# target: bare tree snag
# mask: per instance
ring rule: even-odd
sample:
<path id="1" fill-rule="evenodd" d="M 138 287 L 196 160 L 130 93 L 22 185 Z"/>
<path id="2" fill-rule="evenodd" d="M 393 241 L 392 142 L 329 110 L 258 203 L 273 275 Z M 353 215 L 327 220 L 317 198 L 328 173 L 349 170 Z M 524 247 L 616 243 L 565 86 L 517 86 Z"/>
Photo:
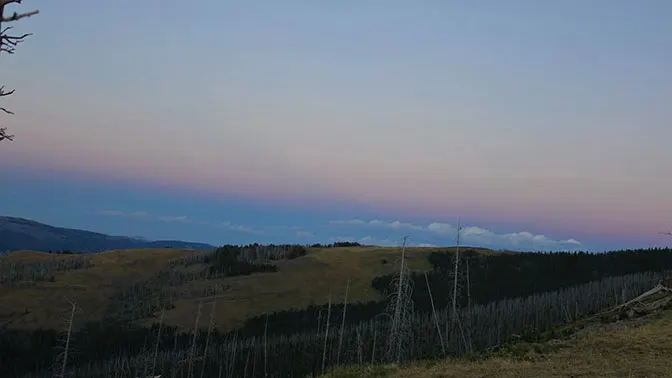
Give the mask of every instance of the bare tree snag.
<path id="1" fill-rule="evenodd" d="M 14 12 L 10 15 L 6 15 L 5 10 L 6 5 L 14 3 L 21 4 L 22 0 L 0 0 L 0 53 L 14 54 L 16 47 L 28 37 L 32 34 L 28 33 L 19 35 L 13 35 L 9 33 L 13 26 L 4 26 L 3 24 L 17 21 L 23 18 L 29 17 L 38 14 L 39 10 L 34 10 L 29 12 L 21 13 Z M 0 127 L 0 141 L 7 140 L 12 141 L 15 136 L 8 134 L 6 127 Z M 4 84 L 0 88 L 0 98 L 14 94 L 14 90 L 5 91 Z M 15 114 L 4 107 L 0 106 L 0 112 L 11 115 Z"/>

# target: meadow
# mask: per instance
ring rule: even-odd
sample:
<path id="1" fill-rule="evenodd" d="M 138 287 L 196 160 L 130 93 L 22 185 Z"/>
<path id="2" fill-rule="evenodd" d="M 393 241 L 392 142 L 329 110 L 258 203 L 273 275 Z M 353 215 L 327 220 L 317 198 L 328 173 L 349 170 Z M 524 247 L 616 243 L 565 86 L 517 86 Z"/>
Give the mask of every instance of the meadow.
<path id="1" fill-rule="evenodd" d="M 0 258 L 0 376 L 46 377 L 55 374 L 82 377 L 105 376 L 145 376 L 158 373 L 168 376 L 305 377 L 367 366 L 404 366 L 426 360 L 447 360 L 486 353 L 519 342 L 535 342 L 576 332 L 563 327 L 628 301 L 672 276 L 672 250 L 662 249 L 611 252 L 603 254 L 573 253 L 513 253 L 474 248 L 404 248 L 367 247 L 350 244 L 343 246 L 252 245 L 224 246 L 212 251 L 169 249 L 124 250 L 87 254 L 54 254 L 26 251 L 14 252 Z"/>

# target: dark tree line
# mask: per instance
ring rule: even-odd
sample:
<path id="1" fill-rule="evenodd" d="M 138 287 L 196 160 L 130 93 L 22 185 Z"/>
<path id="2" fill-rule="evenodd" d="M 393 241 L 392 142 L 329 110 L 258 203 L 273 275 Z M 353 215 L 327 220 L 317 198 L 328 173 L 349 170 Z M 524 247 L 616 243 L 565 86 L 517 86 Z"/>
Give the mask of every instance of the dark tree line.
<path id="1" fill-rule="evenodd" d="M 314 244 L 311 245 L 312 248 L 329 248 L 350 247 L 356 247 L 361 246 L 361 244 L 357 242 L 350 242 L 344 241 L 342 242 L 337 242 L 329 244 L 322 244 L 318 243 Z"/>
<path id="2" fill-rule="evenodd" d="M 473 250 L 465 250 L 461 255 L 462 264 L 458 273 L 460 280 L 460 306 L 466 306 L 468 302 L 482 304 L 497 300 L 529 295 L 556 290 L 589 282 L 607 277 L 620 276 L 642 272 L 660 272 L 672 269 L 672 248 L 654 248 L 652 249 L 626 250 L 595 254 L 582 252 L 538 253 L 525 253 L 494 255 L 479 254 Z M 454 264 L 453 253 L 434 252 L 427 256 L 433 270 L 427 274 L 434 296 L 435 306 L 441 308 L 448 305 L 453 287 Z M 411 278 L 415 281 L 414 301 L 419 311 L 430 311 L 431 307 L 429 295 L 423 274 L 413 273 Z M 375 278 L 372 282 L 372 287 L 382 294 L 386 294 L 389 283 L 396 275 L 388 275 Z"/>
<path id="3" fill-rule="evenodd" d="M 205 278 L 214 276 L 220 277 L 246 275 L 263 272 L 273 272 L 277 271 L 277 267 L 271 263 L 272 261 L 283 260 L 291 260 L 306 255 L 307 251 L 306 247 L 299 245 L 261 245 L 256 243 L 247 246 L 225 245 L 218 248 L 213 251 L 208 251 L 203 253 L 178 260 L 173 264 L 178 265 L 182 263 L 185 267 L 196 264 L 203 264 L 207 266 L 203 272 Z"/>
<path id="4" fill-rule="evenodd" d="M 196 264 L 211 264 L 215 261 L 219 260 L 232 262 L 235 261 L 258 265 L 272 261 L 283 260 L 290 260 L 307 254 L 307 247 L 300 245 L 288 244 L 276 245 L 272 244 L 266 245 L 255 243 L 254 244 L 238 246 L 239 245 L 225 245 L 213 250 L 201 252 L 190 256 L 179 259 L 173 262 L 173 265 L 182 265 L 185 267 Z"/>

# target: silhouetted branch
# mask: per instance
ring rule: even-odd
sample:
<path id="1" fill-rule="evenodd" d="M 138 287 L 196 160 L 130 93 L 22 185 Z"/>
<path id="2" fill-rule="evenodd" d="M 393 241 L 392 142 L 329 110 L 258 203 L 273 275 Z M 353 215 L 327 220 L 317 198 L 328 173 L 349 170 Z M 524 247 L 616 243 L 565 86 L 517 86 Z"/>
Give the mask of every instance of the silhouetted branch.
<path id="1" fill-rule="evenodd" d="M 12 91 L 6 92 L 4 90 L 4 86 L 0 86 L 0 97 L 8 96 L 14 93 L 15 90 L 10 90 Z M 8 114 L 14 114 L 13 112 L 3 107 L 0 107 L 0 110 Z"/>
<path id="2" fill-rule="evenodd" d="M 7 22 L 16 21 L 26 17 L 30 17 L 39 13 L 39 10 L 34 10 L 29 12 L 21 13 L 14 12 L 11 16 L 5 17 L 3 12 L 0 12 L 0 22 Z M 21 4 L 21 0 L 0 0 L 0 11 L 4 11 L 5 5 L 13 3 Z"/>
<path id="3" fill-rule="evenodd" d="M 4 89 L 5 88 L 3 84 L 1 87 L 0 85 L 0 97 L 8 96 L 14 93 L 15 91 L 14 89 L 8 92 L 5 92 Z"/>
<path id="4" fill-rule="evenodd" d="M 9 22 L 18 20 L 25 17 L 29 17 L 37 14 L 39 13 L 38 9 L 33 11 L 24 13 L 19 13 L 15 12 L 9 17 L 4 17 L 2 18 L 2 22 Z"/>
<path id="5" fill-rule="evenodd" d="M 26 33 L 22 35 L 16 36 L 8 35 L 7 32 L 13 28 L 9 26 L 0 31 L 0 51 L 10 54 L 14 54 L 16 46 L 23 41 L 28 37 L 32 35 L 32 33 Z"/>
<path id="6" fill-rule="evenodd" d="M 17 45 L 24 41 L 28 37 L 33 34 L 27 33 L 20 35 L 8 35 L 8 32 L 13 28 L 9 26 L 2 28 L 2 22 L 11 22 L 15 21 L 38 14 L 39 10 L 35 10 L 28 12 L 20 13 L 14 12 L 9 16 L 5 16 L 5 6 L 12 3 L 21 4 L 22 0 L 0 0 L 0 53 L 14 54 Z M 15 136 L 7 134 L 6 128 L 0 128 L 0 141 L 7 140 L 12 141 Z M 4 90 L 4 86 L 0 86 L 0 98 L 14 94 L 14 90 L 6 92 Z M 3 107 L 0 107 L 0 112 L 12 115 L 15 113 Z"/>
<path id="7" fill-rule="evenodd" d="M 7 139 L 7 140 L 12 141 L 14 137 L 14 135 L 11 135 L 7 134 L 6 129 L 7 128 L 0 128 L 0 141 Z"/>

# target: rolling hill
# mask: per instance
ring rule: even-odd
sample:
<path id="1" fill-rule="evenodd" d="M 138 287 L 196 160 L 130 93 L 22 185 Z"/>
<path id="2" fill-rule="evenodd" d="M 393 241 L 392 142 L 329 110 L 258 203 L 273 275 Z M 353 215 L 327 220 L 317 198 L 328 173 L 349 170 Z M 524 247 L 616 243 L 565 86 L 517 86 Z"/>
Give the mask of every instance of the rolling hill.
<path id="1" fill-rule="evenodd" d="M 152 358 L 163 374 L 180 376 L 192 368 L 213 377 L 225 368 L 226 376 L 304 376 L 333 370 L 335 377 L 364 376 L 485 376 L 506 368 L 512 376 L 538 376 L 545 371 L 562 373 L 567 363 L 578 359 L 571 353 L 608 352 L 592 341 L 551 355 L 555 341 L 542 345 L 544 337 L 566 337 L 565 330 L 555 331 L 553 327 L 568 327 L 578 334 L 580 319 L 591 315 L 594 328 L 623 322 L 599 315 L 604 309 L 617 307 L 662 281 L 672 279 L 672 249 L 617 251 L 605 254 L 567 253 L 511 253 L 464 247 L 459 278 L 460 309 L 453 313 L 446 298 L 451 295 L 454 248 L 407 248 L 405 256 L 413 291 L 405 301 L 412 306 L 407 321 L 402 360 L 389 354 L 393 323 L 387 319 L 390 290 L 387 280 L 398 276 L 400 247 L 256 245 L 224 246 L 215 250 L 190 250 L 175 248 L 149 248 L 71 255 L 24 251 L 12 252 L 0 258 L 0 377 L 4 356 L 7 375 L 41 371 L 36 377 L 48 376 L 69 317 L 71 321 L 74 345 L 78 354 L 71 367 L 84 377 L 104 376 L 103 372 L 118 369 L 119 358 L 136 369 L 123 376 L 139 376 Z M 617 337 L 607 348 L 641 352 L 646 338 L 657 330 L 643 328 Z M 493 349 L 516 352 L 515 356 L 499 354 L 487 361 L 472 362 L 463 358 Z M 528 343 L 532 359 L 542 350 L 542 360 L 531 364 L 514 349 L 523 347 Z M 632 336 L 638 344 L 629 349 L 621 344 Z M 630 366 L 623 366 L 608 372 L 617 377 Z M 660 341 L 657 354 L 665 352 L 669 345 Z M 388 366 L 392 361 L 405 361 L 411 364 Z M 655 323 L 669 332 L 669 322 Z M 199 355 L 210 356 L 193 366 Z M 596 369 L 587 358 L 585 369 Z M 600 355 L 600 365 L 612 362 Z M 665 370 L 641 370 L 655 375 Z"/>
<path id="2" fill-rule="evenodd" d="M 0 216 L 0 252 L 23 250 L 44 251 L 53 251 L 70 250 L 74 252 L 98 252 L 107 250 L 153 248 L 211 249 L 215 247 L 208 244 L 173 240 L 148 241 L 136 238 L 121 236 L 113 236 L 100 233 L 82 230 L 56 227 L 23 218 Z"/>
<path id="3" fill-rule="evenodd" d="M 185 330 L 193 328 L 194 315 L 207 290 L 214 285 L 220 286 L 216 294 L 207 296 L 211 300 L 216 299 L 220 304 L 214 315 L 219 329 L 228 330 L 241 325 L 247 319 L 270 312 L 304 308 L 312 304 L 325 304 L 332 289 L 334 301 L 341 301 L 347 280 L 351 277 L 349 302 L 365 302 L 382 298 L 371 286 L 371 280 L 378 276 L 394 272 L 396 268 L 393 263 L 398 253 L 398 247 L 354 247 L 350 248 L 311 248 L 306 256 L 291 260 L 276 261 L 278 273 L 258 273 L 218 279 L 189 280 L 177 285 L 159 285 L 152 294 L 156 298 L 162 293 L 170 293 L 175 307 L 165 312 L 164 323 Z M 109 251 L 86 255 L 89 265 L 81 269 L 53 270 L 53 279 L 35 280 L 29 284 L 0 288 L 0 300 L 8 311 L 0 314 L 0 322 L 9 320 L 15 310 L 27 311 L 11 325 L 25 329 L 61 327 L 61 314 L 67 313 L 68 303 L 65 297 L 75 300 L 84 312 L 79 318 L 78 324 L 102 319 L 115 297 L 133 290 L 134 285 L 146 284 L 167 270 L 176 274 L 188 274 L 199 269 L 197 265 L 185 266 L 179 262 L 204 252 L 174 248 L 170 249 L 156 248 Z M 28 271 L 31 265 L 55 260 L 76 260 L 84 257 L 65 255 L 53 255 L 31 251 L 17 251 L 0 258 L 0 269 L 2 262 L 20 264 Z M 410 248 L 407 262 L 412 269 L 420 271 L 431 269 L 426 257 L 436 248 Z M 140 323 L 156 321 L 154 315 L 136 320 Z"/>

